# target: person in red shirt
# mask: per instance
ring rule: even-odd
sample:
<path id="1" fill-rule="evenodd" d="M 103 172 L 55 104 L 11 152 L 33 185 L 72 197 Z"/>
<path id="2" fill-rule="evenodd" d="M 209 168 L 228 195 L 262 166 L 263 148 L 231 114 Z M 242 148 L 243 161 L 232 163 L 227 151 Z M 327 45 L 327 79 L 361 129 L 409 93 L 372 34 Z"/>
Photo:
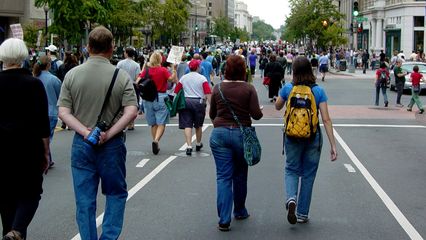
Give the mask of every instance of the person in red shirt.
<path id="1" fill-rule="evenodd" d="M 384 101 L 384 106 L 387 107 L 388 107 L 388 99 L 386 91 L 387 89 L 387 83 L 390 75 L 386 65 L 385 62 L 381 62 L 380 65 L 380 70 L 379 68 L 376 72 L 376 82 L 375 80 L 376 94 L 375 105 L 378 106 L 379 106 L 379 98 L 380 90 L 381 90 L 383 95 Z M 382 73 L 384 73 L 386 77 L 384 78 L 386 79 L 382 79 Z"/>
<path id="2" fill-rule="evenodd" d="M 425 80 L 422 74 L 420 73 L 419 72 L 419 68 L 416 64 L 413 68 L 413 72 L 411 73 L 410 77 L 412 84 L 412 96 L 409 104 L 408 105 L 407 111 L 412 111 L 412 108 L 414 104 L 416 104 L 420 111 L 419 110 L 419 114 L 422 114 L 424 111 L 424 107 L 423 109 L 422 103 L 419 98 L 419 94 L 421 90 L 420 86 L 420 82 Z"/>
<path id="3" fill-rule="evenodd" d="M 142 72 L 140 74 L 137 80 L 137 82 L 145 77 L 147 69 L 150 77 L 154 82 L 157 88 L 158 94 L 158 98 L 151 102 L 152 101 L 143 100 L 143 105 L 145 109 L 145 117 L 149 126 L 151 126 L 152 141 L 152 150 L 153 154 L 157 155 L 160 150 L 159 146 L 159 142 L 161 138 L 164 133 L 166 124 L 169 123 L 169 111 L 166 106 L 165 99 L 168 98 L 167 89 L 167 82 L 173 82 L 177 83 L 176 65 L 173 69 L 172 74 L 166 68 L 161 66 L 162 62 L 162 55 L 158 52 L 154 52 L 151 56 L 149 62 Z"/>

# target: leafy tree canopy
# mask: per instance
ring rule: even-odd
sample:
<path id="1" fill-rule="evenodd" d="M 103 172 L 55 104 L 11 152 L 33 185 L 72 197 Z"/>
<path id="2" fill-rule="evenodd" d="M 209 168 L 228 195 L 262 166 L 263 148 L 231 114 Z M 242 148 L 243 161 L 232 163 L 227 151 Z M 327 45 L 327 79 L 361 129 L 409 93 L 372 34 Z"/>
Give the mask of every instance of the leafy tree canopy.
<path id="1" fill-rule="evenodd" d="M 259 41 L 266 40 L 276 40 L 276 38 L 274 34 L 273 34 L 275 30 L 274 29 L 271 25 L 268 24 L 263 21 L 257 21 L 252 23 L 253 28 L 252 39 L 255 40 Z"/>
<path id="2" fill-rule="evenodd" d="M 106 23 L 110 12 L 114 12 L 112 7 L 117 0 L 35 0 L 35 7 L 41 7 L 48 5 L 53 15 L 53 23 L 49 30 L 54 33 L 58 34 L 72 43 L 78 43 L 81 39 L 83 34 L 83 30 L 88 23 L 93 22 L 104 24 Z"/>
<path id="3" fill-rule="evenodd" d="M 324 48 L 332 44 L 337 43 L 345 42 L 345 39 L 340 35 L 344 30 L 342 26 L 343 24 L 343 19 L 344 15 L 340 13 L 336 5 L 333 4 L 332 0 L 290 0 L 291 14 L 286 20 L 285 30 L 283 36 L 285 40 L 292 42 L 306 38 L 316 42 L 317 46 Z"/>
<path id="4" fill-rule="evenodd" d="M 89 29 L 96 25 L 103 25 L 109 28 L 117 39 L 126 40 L 128 37 L 133 35 L 132 29 L 150 24 L 155 38 L 166 37 L 164 38 L 175 40 L 179 38 L 181 33 L 186 31 L 186 24 L 189 17 L 189 8 L 191 4 L 189 0 L 167 0 L 163 3 L 157 0 L 142 0 L 138 1 L 128 0 L 35 0 L 35 7 L 41 7 L 48 5 L 53 15 L 53 22 L 48 31 L 58 34 L 63 39 L 67 39 L 70 44 L 79 44 L 84 35 L 85 29 Z"/>
<path id="5" fill-rule="evenodd" d="M 238 38 L 241 42 L 246 42 L 250 40 L 250 34 L 245 30 L 247 29 L 242 29 L 235 27 L 234 27 L 231 32 L 230 35 L 230 40 L 235 43 Z"/>
<path id="6" fill-rule="evenodd" d="M 213 19 L 214 23 L 213 34 L 216 35 L 221 38 L 222 42 L 223 41 L 228 38 L 228 37 L 233 29 L 229 21 L 228 17 L 222 15 L 217 18 Z"/>

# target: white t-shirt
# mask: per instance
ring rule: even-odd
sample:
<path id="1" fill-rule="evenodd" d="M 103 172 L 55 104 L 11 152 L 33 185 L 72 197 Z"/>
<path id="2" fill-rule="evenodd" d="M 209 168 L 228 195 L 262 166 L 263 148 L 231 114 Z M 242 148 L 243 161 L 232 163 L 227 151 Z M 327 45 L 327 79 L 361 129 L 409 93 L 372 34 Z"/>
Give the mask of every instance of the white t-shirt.
<path id="1" fill-rule="evenodd" d="M 118 62 L 117 67 L 117 68 L 125 70 L 129 75 L 131 80 L 135 83 L 136 79 L 141 71 L 140 69 L 140 65 L 133 60 L 128 58 Z"/>
<path id="2" fill-rule="evenodd" d="M 181 83 L 183 88 L 185 97 L 192 98 L 205 98 L 203 84 L 208 83 L 207 79 L 202 75 L 196 72 L 191 72 L 181 77 L 179 82 Z"/>

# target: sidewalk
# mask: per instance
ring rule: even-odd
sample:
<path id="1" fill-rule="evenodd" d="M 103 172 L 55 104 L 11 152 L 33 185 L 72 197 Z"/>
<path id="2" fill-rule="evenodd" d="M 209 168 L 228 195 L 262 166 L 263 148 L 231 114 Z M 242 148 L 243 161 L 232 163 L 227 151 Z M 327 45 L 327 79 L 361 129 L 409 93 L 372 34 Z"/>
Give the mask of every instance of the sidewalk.
<path id="1" fill-rule="evenodd" d="M 337 71 L 337 70 L 333 68 L 329 68 L 329 73 L 334 75 L 349 76 L 356 78 L 360 78 L 364 79 L 367 78 L 371 79 L 375 78 L 375 74 L 376 70 L 367 69 L 365 74 L 363 74 L 363 70 L 361 69 L 355 69 L 355 73 L 349 73 L 349 71 L 347 68 L 346 71 Z"/>

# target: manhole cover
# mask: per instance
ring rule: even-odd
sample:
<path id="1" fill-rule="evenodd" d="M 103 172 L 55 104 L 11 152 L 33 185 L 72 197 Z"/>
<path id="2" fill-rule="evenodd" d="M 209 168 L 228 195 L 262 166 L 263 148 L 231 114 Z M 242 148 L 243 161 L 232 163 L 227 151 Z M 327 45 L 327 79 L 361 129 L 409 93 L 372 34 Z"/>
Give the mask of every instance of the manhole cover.
<path id="1" fill-rule="evenodd" d="M 186 153 L 187 152 L 182 151 L 184 152 L 180 152 L 173 154 L 180 157 L 197 157 L 195 158 L 205 157 L 209 157 L 210 155 L 210 154 L 203 152 L 192 152 L 192 155 L 191 156 L 187 156 Z"/>
<path id="2" fill-rule="evenodd" d="M 128 151 L 127 154 L 127 156 L 144 156 L 149 154 L 148 152 L 136 151 Z"/>

